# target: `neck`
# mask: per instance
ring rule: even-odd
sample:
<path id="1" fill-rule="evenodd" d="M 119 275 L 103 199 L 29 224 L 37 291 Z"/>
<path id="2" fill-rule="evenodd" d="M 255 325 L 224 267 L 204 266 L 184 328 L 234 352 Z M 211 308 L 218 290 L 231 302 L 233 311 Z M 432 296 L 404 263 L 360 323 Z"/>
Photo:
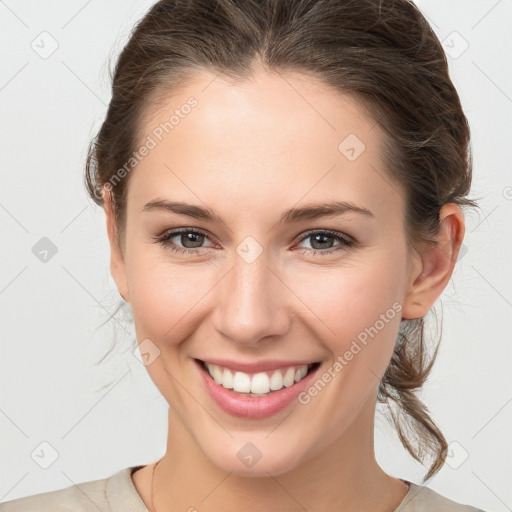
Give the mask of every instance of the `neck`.
<path id="1" fill-rule="evenodd" d="M 176 510 L 221 510 L 225 512 L 244 510 L 248 511 L 271 510 L 275 509 L 286 511 L 305 509 L 311 512 L 327 510 L 336 502 L 336 510 L 343 512 L 351 510 L 388 512 L 394 510 L 402 500 L 408 489 L 404 483 L 386 474 L 377 464 L 374 454 L 374 403 L 364 406 L 355 421 L 331 444 L 291 470 L 276 476 L 248 477 L 224 471 L 211 463 L 201 450 L 178 417 L 169 409 L 169 423 L 167 449 L 155 472 L 153 504 L 156 511 L 160 512 L 171 507 Z"/>

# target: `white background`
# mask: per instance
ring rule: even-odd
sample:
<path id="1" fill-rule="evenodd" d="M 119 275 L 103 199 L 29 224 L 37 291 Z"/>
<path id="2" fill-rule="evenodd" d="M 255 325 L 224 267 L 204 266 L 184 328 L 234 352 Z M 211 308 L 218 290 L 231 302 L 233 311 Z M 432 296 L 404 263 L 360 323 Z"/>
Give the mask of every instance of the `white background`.
<path id="1" fill-rule="evenodd" d="M 109 256 L 103 211 L 87 198 L 82 180 L 87 144 L 100 125 L 110 97 L 107 60 L 118 54 L 132 26 L 154 2 L 141 0 L 7 1 L 0 1 L 0 88 L 2 145 L 0 187 L 1 259 L 0 272 L 1 342 L 0 405 L 0 502 L 106 477 L 126 466 L 153 462 L 165 452 L 168 407 L 141 364 L 128 349 L 133 342 L 133 326 L 123 322 L 122 314 L 102 327 L 120 299 L 108 269 Z M 468 216 L 464 253 L 440 302 L 444 312 L 442 350 L 422 396 L 449 442 L 453 442 L 450 462 L 427 485 L 454 500 L 497 512 L 512 510 L 512 406 L 510 322 L 512 310 L 511 264 L 512 176 L 512 75 L 510 66 L 512 51 L 512 1 L 506 0 L 418 1 L 437 34 L 456 58 L 449 57 L 451 74 L 472 129 L 474 160 L 474 180 L 471 197 L 479 197 L 483 214 Z M 391 429 L 377 415 L 376 448 L 379 462 L 388 473 L 420 483 L 425 470 L 410 459 Z M 45 236 L 57 247 L 57 253 L 44 264 L 32 253 L 32 247 Z M 40 443 L 48 442 L 59 455 L 49 469 L 42 469 L 31 457 L 31 452 L 51 454 L 53 449 Z M 43 59 L 31 47 L 46 36 L 45 48 L 52 48 L 45 30 L 59 45 L 52 55 Z M 113 346 L 113 351 L 100 365 L 94 364 Z"/>

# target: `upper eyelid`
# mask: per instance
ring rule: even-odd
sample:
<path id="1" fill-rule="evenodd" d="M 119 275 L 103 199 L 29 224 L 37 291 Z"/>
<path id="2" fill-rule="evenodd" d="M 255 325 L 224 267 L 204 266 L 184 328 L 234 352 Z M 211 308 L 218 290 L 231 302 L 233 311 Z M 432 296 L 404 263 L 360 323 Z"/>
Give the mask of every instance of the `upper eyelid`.
<path id="1" fill-rule="evenodd" d="M 347 240 L 348 241 L 356 241 L 351 236 L 343 232 L 331 229 L 323 228 L 319 228 L 308 230 L 300 234 L 296 239 L 296 240 L 300 241 L 316 233 L 322 233 L 332 237 L 338 236 L 339 237 Z"/>
<path id="2" fill-rule="evenodd" d="M 170 229 L 165 231 L 160 235 L 154 238 L 158 240 L 165 239 L 169 240 L 181 234 L 185 233 L 189 233 L 191 232 L 197 234 L 202 235 L 209 239 L 211 242 L 215 242 L 210 238 L 212 238 L 208 233 L 198 228 L 174 228 L 176 229 Z M 194 249 L 189 249 L 192 250 Z"/>

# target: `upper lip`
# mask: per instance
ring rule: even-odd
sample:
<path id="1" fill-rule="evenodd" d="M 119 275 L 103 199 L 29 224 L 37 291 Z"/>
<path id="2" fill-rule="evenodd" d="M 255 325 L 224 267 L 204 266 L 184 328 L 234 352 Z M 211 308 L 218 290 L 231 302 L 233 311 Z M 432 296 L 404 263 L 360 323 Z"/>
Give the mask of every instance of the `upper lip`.
<path id="1" fill-rule="evenodd" d="M 287 360 L 269 360 L 254 362 L 235 361 L 226 359 L 217 359 L 210 358 L 203 360 L 198 360 L 208 363 L 230 369 L 234 371 L 240 371 L 246 373 L 255 373 L 269 371 L 293 366 L 298 367 L 316 363 L 319 361 L 303 360 L 295 360 L 291 361 Z"/>

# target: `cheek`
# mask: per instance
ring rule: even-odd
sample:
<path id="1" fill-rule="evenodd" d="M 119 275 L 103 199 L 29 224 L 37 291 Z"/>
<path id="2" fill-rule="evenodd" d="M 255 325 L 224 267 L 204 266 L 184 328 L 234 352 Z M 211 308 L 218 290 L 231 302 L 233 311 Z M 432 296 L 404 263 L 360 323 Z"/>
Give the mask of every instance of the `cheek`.
<path id="1" fill-rule="evenodd" d="M 356 262 L 356 258 L 347 258 L 346 263 L 335 268 L 313 268 L 308 272 L 302 272 L 299 279 L 295 278 L 291 286 L 307 307 L 310 326 L 315 331 L 315 338 L 321 341 L 334 356 L 343 355 L 348 351 L 357 352 L 357 359 L 367 367 L 378 370 L 388 363 L 396 338 L 401 318 L 401 304 L 405 275 L 400 255 L 397 251 L 386 254 L 369 251 Z M 352 358 L 352 354 L 347 354 L 347 358 Z"/>
<path id="2" fill-rule="evenodd" d="M 275 293 L 283 307 L 291 307 L 294 312 L 302 311 L 300 321 L 307 322 L 318 340 L 332 352 L 343 353 L 353 340 L 375 325 L 381 316 L 389 311 L 396 312 L 391 305 L 401 299 L 400 292 L 404 286 L 403 257 L 399 249 L 385 251 L 377 247 L 357 254 L 351 255 L 331 266 L 304 262 L 290 265 L 282 278 L 291 291 L 283 294 L 282 285 L 277 285 L 280 291 Z M 204 262 L 178 264 L 170 261 L 164 250 L 137 250 L 132 248 L 131 257 L 127 262 L 127 273 L 130 298 L 138 339 L 150 338 L 172 344 L 174 340 L 178 343 L 194 333 L 206 311 L 205 307 L 212 307 L 212 295 L 226 269 Z M 398 324 L 401 315 L 397 314 L 393 322 L 387 322 L 385 327 L 379 335 L 381 339 L 390 333 L 389 324 Z"/>
<path id="3" fill-rule="evenodd" d="M 133 257 L 127 266 L 128 283 L 133 314 L 138 339 L 148 337 L 157 340 L 166 340 L 167 343 L 178 342 L 185 338 L 197 323 L 194 319 L 201 307 L 201 302 L 215 283 L 214 272 L 207 269 L 206 264 L 190 265 L 171 264 L 164 255 L 149 256 L 140 254 L 140 257 Z"/>
<path id="4" fill-rule="evenodd" d="M 388 266 L 381 258 L 376 264 L 361 261 L 329 269 L 312 269 L 308 272 L 300 272 L 300 278 L 293 278 L 293 288 L 298 291 L 298 295 L 325 324 L 338 334 L 346 335 L 350 330 L 350 326 L 363 328 L 376 321 L 381 313 L 385 313 L 395 301 L 400 300 L 404 277 L 390 258 Z"/>

